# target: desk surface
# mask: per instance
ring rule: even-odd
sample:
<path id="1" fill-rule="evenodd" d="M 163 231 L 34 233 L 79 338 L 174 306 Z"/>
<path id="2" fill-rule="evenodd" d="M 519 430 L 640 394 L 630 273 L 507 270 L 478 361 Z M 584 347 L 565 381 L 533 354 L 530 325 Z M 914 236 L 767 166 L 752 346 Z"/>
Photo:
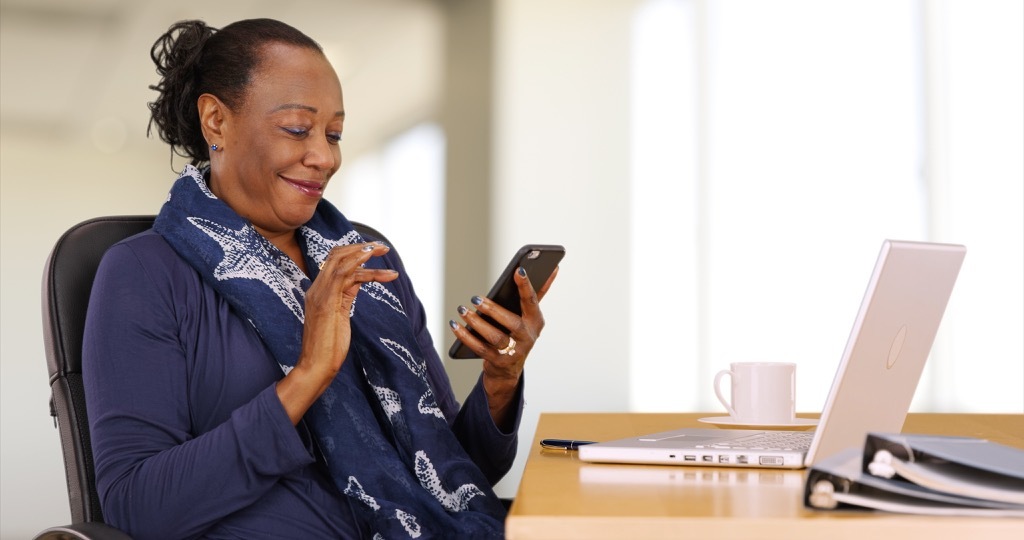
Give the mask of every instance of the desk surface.
<path id="1" fill-rule="evenodd" d="M 516 498 L 505 524 L 508 539 L 679 538 L 817 538 L 840 539 L 918 538 L 925 530 L 933 538 L 1024 538 L 1024 519 L 936 517 L 854 512 L 815 512 L 802 507 L 805 470 L 784 470 L 597 464 L 580 462 L 574 452 L 541 449 L 538 442 L 544 438 L 571 438 L 585 440 L 608 440 L 690 426 L 708 427 L 696 421 L 707 414 L 564 413 L 542 413 Z M 903 431 L 979 437 L 1024 449 L 1024 414 L 930 414 L 909 414 Z"/>

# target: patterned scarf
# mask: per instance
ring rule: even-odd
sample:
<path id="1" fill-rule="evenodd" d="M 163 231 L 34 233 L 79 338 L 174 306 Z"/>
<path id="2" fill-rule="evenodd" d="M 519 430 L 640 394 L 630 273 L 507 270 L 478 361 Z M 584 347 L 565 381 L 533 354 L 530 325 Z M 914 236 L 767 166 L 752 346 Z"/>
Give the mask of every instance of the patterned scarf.
<path id="1" fill-rule="evenodd" d="M 345 495 L 354 499 L 352 506 L 375 538 L 502 537 L 505 510 L 480 470 L 473 464 L 449 428 L 426 379 L 426 366 L 401 302 L 386 283 L 364 283 L 351 309 L 352 339 L 348 355 L 338 376 L 303 418 L 310 423 L 333 481 Z M 300 356 L 304 319 L 304 299 L 311 282 L 300 268 L 208 189 L 203 171 L 187 165 L 156 219 L 154 228 L 237 311 L 250 321 L 286 375 Z M 342 214 L 327 201 L 321 200 L 312 219 L 297 231 L 307 266 L 315 279 L 318 268 L 333 247 L 364 241 Z M 374 257 L 366 267 L 383 268 L 383 261 Z"/>

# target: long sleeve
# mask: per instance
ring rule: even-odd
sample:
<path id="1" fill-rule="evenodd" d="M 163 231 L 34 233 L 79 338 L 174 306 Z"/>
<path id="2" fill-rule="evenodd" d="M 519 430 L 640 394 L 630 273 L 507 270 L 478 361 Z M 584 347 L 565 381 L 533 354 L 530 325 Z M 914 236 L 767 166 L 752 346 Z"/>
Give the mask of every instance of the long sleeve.
<path id="1" fill-rule="evenodd" d="M 249 507 L 266 495 L 285 474 L 300 475 L 315 460 L 280 405 L 273 384 L 281 375 L 255 333 L 200 283 L 198 276 L 177 259 L 159 237 L 151 236 L 114 246 L 105 256 L 97 276 L 88 314 L 83 355 L 83 370 L 99 492 L 106 521 L 140 538 L 191 538 L 205 533 L 225 517 Z"/>

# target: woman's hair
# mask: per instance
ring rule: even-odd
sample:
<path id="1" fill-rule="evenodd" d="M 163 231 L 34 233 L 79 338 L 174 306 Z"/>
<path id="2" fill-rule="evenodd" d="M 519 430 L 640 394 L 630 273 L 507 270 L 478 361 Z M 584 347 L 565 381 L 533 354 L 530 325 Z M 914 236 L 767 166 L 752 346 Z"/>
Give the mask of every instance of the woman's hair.
<path id="1" fill-rule="evenodd" d="M 284 23 L 270 19 L 252 19 L 235 22 L 219 30 L 209 26 L 200 20 L 188 20 L 175 23 L 154 44 L 151 50 L 151 57 L 160 76 L 159 84 L 148 86 L 160 94 L 156 99 L 148 104 L 151 114 L 147 135 L 151 132 L 155 123 L 160 138 L 171 146 L 172 152 L 191 159 L 193 166 L 209 160 L 209 150 L 201 129 L 197 103 L 199 96 L 206 93 L 216 96 L 232 110 L 239 110 L 243 105 L 253 73 L 260 67 L 262 48 L 269 43 L 281 43 L 312 49 L 322 53 L 320 45 L 298 30 Z"/>

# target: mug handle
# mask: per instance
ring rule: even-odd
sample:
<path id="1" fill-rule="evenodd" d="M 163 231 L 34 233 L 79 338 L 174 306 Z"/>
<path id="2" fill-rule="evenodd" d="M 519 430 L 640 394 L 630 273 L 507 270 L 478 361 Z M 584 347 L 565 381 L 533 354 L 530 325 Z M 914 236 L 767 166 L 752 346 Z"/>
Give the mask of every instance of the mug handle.
<path id="1" fill-rule="evenodd" d="M 720 389 L 720 382 L 723 376 L 727 375 L 731 378 L 734 374 L 729 370 L 722 370 L 717 373 L 714 378 L 714 390 L 717 398 L 727 410 L 732 417 L 736 419 L 737 415 L 736 412 L 730 403 L 723 396 Z"/>

